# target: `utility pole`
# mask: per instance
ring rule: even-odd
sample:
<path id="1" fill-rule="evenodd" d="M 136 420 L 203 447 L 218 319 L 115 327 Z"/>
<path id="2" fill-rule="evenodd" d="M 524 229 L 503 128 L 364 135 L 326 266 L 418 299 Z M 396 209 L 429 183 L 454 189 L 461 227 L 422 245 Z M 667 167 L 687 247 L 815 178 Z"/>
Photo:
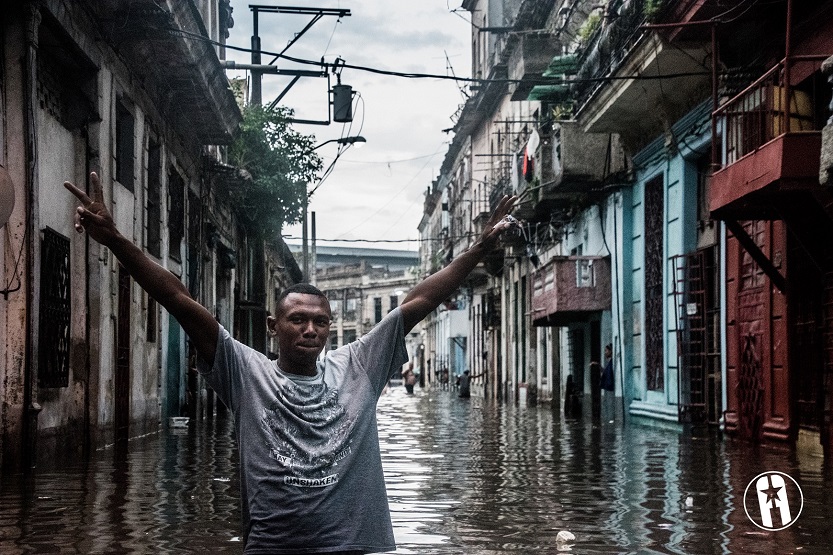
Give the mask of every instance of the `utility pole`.
<path id="1" fill-rule="evenodd" d="M 278 99 L 282 98 L 291 87 L 297 82 L 300 77 L 309 76 L 325 77 L 327 72 L 320 72 L 281 70 L 275 71 L 268 67 L 272 65 L 319 20 L 326 16 L 335 16 L 339 18 L 352 16 L 350 10 L 341 8 L 333 9 L 326 8 L 250 5 L 253 15 L 253 34 L 251 38 L 251 67 L 246 69 L 251 70 L 251 79 L 250 104 L 256 106 L 262 106 L 262 78 L 264 73 L 276 73 L 294 75 L 294 79 L 281 94 Z M 269 13 L 304 15 L 308 15 L 312 17 L 311 21 L 299 32 L 267 66 L 263 66 L 261 60 L 261 41 L 259 35 L 259 17 L 260 12 Z M 329 116 L 327 121 L 298 121 L 304 123 L 329 125 L 330 121 Z M 348 114 L 350 121 L 352 120 L 352 114 Z"/>
<path id="2" fill-rule="evenodd" d="M 313 286 L 317 285 L 317 257 L 316 234 L 316 216 L 315 211 L 311 211 L 311 246 L 312 244 L 311 253 L 311 276 L 309 281 Z"/>
<path id="3" fill-rule="evenodd" d="M 253 35 L 251 39 L 251 45 L 252 49 L 251 58 L 253 67 L 261 64 L 261 43 L 258 31 L 258 9 L 253 7 Z M 262 105 L 262 72 L 252 69 L 251 74 L 252 82 L 250 96 L 250 104 L 254 106 L 258 106 Z"/>
<path id="4" fill-rule="evenodd" d="M 302 218 L 302 282 L 309 283 L 309 263 L 308 240 L 308 225 L 307 221 L 308 217 L 308 209 L 309 197 L 306 191 L 306 187 L 305 185 Z"/>

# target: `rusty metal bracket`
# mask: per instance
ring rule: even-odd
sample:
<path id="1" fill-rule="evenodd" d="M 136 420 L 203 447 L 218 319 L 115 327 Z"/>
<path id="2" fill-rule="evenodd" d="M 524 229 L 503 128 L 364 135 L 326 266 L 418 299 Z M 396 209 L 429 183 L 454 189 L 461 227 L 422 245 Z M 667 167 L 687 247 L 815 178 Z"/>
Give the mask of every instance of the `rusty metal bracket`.
<path id="1" fill-rule="evenodd" d="M 783 276 L 737 220 L 726 220 L 725 224 L 742 246 L 750 255 L 781 293 L 785 293 L 787 285 L 785 277 Z"/>

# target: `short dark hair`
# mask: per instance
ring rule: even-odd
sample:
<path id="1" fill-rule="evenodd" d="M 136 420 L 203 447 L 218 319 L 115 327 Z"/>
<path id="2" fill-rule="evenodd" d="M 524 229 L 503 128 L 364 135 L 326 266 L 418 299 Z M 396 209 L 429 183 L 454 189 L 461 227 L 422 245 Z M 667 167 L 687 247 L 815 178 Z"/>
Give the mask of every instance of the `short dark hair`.
<path id="1" fill-rule="evenodd" d="M 297 283 L 286 288 L 281 292 L 276 300 L 276 309 L 279 309 L 282 302 L 289 294 L 295 293 L 313 295 L 320 297 L 328 301 L 328 306 L 329 304 L 328 299 L 324 293 L 316 287 L 308 283 Z"/>

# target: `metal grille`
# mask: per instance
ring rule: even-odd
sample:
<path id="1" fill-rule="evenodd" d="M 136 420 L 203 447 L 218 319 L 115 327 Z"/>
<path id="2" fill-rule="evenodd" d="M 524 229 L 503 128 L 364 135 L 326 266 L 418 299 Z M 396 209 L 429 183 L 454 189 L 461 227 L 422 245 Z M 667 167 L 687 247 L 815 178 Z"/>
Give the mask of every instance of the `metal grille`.
<path id="1" fill-rule="evenodd" d="M 180 245 L 185 233 L 185 186 L 184 181 L 177 171 L 171 167 L 169 174 L 169 211 L 168 218 L 169 240 L 169 255 L 173 260 L 181 261 Z"/>
<path id="2" fill-rule="evenodd" d="M 789 102 L 786 101 L 787 91 L 785 84 L 785 67 L 783 62 L 779 62 L 745 90 L 721 106 L 715 113 L 718 124 L 725 132 L 723 163 L 724 167 L 731 164 L 773 139 L 785 133 L 816 130 L 820 129 L 824 124 L 821 118 L 817 117 L 815 107 L 819 101 L 811 91 L 789 89 Z M 800 64 L 817 64 L 822 62 L 825 56 L 804 56 L 802 60 L 790 60 L 792 66 Z"/>
<path id="3" fill-rule="evenodd" d="M 648 390 L 657 391 L 664 391 L 664 362 L 663 349 L 664 345 L 663 304 L 663 217 L 664 209 L 663 194 L 664 190 L 662 176 L 646 183 L 644 197 L 644 228 L 645 322 L 645 351 L 646 385 Z"/>
<path id="4" fill-rule="evenodd" d="M 824 305 L 823 309 L 824 327 L 823 335 L 824 345 L 824 369 L 825 391 L 830 391 L 833 386 L 833 272 L 827 272 L 824 277 Z M 824 407 L 824 423 L 827 427 L 831 426 L 831 416 L 833 413 L 833 406 L 831 406 L 830 395 L 826 395 L 826 404 Z"/>
<path id="5" fill-rule="evenodd" d="M 745 437 L 753 439 L 759 439 L 763 421 L 763 406 L 764 402 L 763 373 L 760 350 L 761 336 L 750 334 L 741 338 L 742 345 L 741 360 L 738 385 L 739 414 L 740 433 Z"/>
<path id="6" fill-rule="evenodd" d="M 680 418 L 685 421 L 704 421 L 717 424 L 721 414 L 720 385 L 721 381 L 720 358 L 720 312 L 717 267 L 715 263 L 715 247 L 709 247 L 686 255 L 674 256 L 673 263 L 675 271 L 674 294 L 677 300 L 677 334 L 679 365 L 679 404 Z"/>
<path id="7" fill-rule="evenodd" d="M 39 319 L 39 367 L 38 372 L 39 386 L 45 388 L 68 387 L 69 367 L 71 305 L 70 300 L 70 275 L 69 262 L 70 240 L 50 229 L 44 228 L 41 249 L 41 269 L 40 292 L 41 297 Z"/>
<path id="8" fill-rule="evenodd" d="M 797 425 L 815 430 L 820 430 L 823 405 L 823 374 L 825 352 L 823 345 L 823 331 L 822 327 L 825 306 L 822 300 L 823 287 L 821 281 L 822 276 L 815 269 L 812 262 L 803 250 L 797 248 L 790 251 L 789 268 L 793 289 L 789 294 L 790 309 L 792 314 L 789 327 L 790 355 L 790 373 L 793 378 Z"/>

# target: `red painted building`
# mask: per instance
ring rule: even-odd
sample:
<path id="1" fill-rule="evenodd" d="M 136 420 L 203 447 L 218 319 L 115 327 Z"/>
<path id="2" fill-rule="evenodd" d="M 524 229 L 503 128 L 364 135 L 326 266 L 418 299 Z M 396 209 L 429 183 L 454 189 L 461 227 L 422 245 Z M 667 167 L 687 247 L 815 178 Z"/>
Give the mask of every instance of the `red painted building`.
<path id="1" fill-rule="evenodd" d="M 830 114 L 831 88 L 821 70 L 821 63 L 833 53 L 833 2 L 800 2 L 788 0 L 755 7 L 758 13 L 715 28 L 723 72 L 713 118 L 717 138 L 713 158 L 716 162 L 710 185 L 709 201 L 712 217 L 724 221 L 728 232 L 726 251 L 726 323 L 727 401 L 725 420 L 726 430 L 754 440 L 794 440 L 802 429 L 818 437 L 826 451 L 833 445 L 830 407 L 833 360 L 833 200 L 829 187 L 818 184 L 823 128 Z"/>

